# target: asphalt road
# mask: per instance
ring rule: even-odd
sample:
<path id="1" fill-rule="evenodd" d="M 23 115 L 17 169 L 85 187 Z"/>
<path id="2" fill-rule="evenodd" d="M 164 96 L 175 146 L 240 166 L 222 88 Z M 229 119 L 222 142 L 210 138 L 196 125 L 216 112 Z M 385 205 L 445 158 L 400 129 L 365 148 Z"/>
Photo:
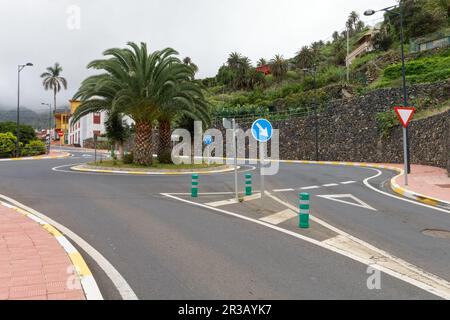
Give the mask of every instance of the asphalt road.
<path id="1" fill-rule="evenodd" d="M 122 275 L 140 299 L 433 299 L 437 297 L 410 284 L 383 273 L 380 290 L 368 290 L 367 285 L 367 266 L 338 254 L 268 228 L 201 207 L 191 205 L 165 197 L 161 193 L 190 192 L 190 176 L 139 176 L 88 174 L 52 170 L 52 168 L 87 161 L 89 154 L 74 152 L 75 158 L 57 160 L 6 162 L 0 163 L 0 193 L 15 199 L 43 213 L 67 227 L 87 241 L 107 258 Z M 445 279 L 450 279 L 450 252 L 449 240 L 424 236 L 421 231 L 428 228 L 450 229 L 450 218 L 448 214 L 385 196 L 367 188 L 361 181 L 377 173 L 374 169 L 330 166 L 282 164 L 278 175 L 266 178 L 266 190 L 291 188 L 295 191 L 276 192 L 277 197 L 297 206 L 299 187 L 320 186 L 316 189 L 310 189 L 313 214 L 341 229 Z M 233 191 L 233 174 L 201 175 L 201 192 Z M 109 280 L 92 259 L 85 255 L 105 298 L 116 299 L 119 295 Z M 323 198 L 317 196 L 351 194 L 377 210 L 375 211 Z M 378 187 L 393 174 L 384 170 L 382 175 L 370 182 Z M 258 185 L 257 175 L 254 171 L 254 184 Z M 337 186 L 322 187 L 335 182 Z M 349 184 L 339 184 L 348 181 L 355 181 Z"/>

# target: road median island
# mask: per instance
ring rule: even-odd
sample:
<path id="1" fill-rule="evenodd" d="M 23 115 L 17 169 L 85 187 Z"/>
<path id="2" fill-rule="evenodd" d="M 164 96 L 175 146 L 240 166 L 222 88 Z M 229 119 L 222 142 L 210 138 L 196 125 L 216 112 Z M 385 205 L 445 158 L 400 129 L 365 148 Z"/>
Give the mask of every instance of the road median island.
<path id="1" fill-rule="evenodd" d="M 230 165 L 211 165 L 207 166 L 201 165 L 192 165 L 192 167 L 185 165 L 176 166 L 176 165 L 158 167 L 158 166 L 153 167 L 133 166 L 120 166 L 108 165 L 108 163 L 96 163 L 98 164 L 90 163 L 72 166 L 70 169 L 74 171 L 84 172 L 103 173 L 131 174 L 134 175 L 179 175 L 196 173 L 200 174 L 223 173 L 233 171 L 234 167 Z"/>

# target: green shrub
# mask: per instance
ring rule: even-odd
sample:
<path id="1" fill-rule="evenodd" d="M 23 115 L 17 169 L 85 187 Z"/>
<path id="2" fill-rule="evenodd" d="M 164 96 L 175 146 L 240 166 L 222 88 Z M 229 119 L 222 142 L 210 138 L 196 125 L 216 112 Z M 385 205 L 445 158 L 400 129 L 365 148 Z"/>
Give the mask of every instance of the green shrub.
<path id="1" fill-rule="evenodd" d="M 22 148 L 21 149 L 21 155 L 24 156 L 34 156 L 44 154 L 46 153 L 46 147 L 45 143 L 39 140 L 35 140 L 31 141 Z"/>
<path id="2" fill-rule="evenodd" d="M 123 156 L 123 160 L 122 160 L 124 164 L 132 164 L 134 160 L 134 157 L 132 152 L 130 153 L 128 153 Z"/>
<path id="3" fill-rule="evenodd" d="M 400 123 L 396 114 L 394 110 L 390 110 L 383 112 L 377 113 L 376 118 L 378 124 L 378 128 L 382 135 L 383 136 L 385 137 L 389 135 L 391 129 L 396 126 L 400 124 Z"/>
<path id="4" fill-rule="evenodd" d="M 0 133 L 0 158 L 11 157 L 15 149 L 16 145 L 17 138 L 11 132 L 8 132 L 4 133 Z"/>

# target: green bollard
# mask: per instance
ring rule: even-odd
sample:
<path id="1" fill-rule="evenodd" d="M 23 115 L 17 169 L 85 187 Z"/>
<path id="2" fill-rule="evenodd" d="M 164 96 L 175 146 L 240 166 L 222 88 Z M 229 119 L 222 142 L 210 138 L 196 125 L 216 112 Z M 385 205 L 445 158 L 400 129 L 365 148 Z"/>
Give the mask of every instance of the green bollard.
<path id="1" fill-rule="evenodd" d="M 192 174 L 191 189 L 191 197 L 195 197 L 194 198 L 198 197 L 198 188 L 199 184 L 198 180 L 199 178 L 198 174 Z"/>
<path id="2" fill-rule="evenodd" d="M 300 200 L 299 209 L 299 227 L 305 229 L 309 228 L 309 223 L 310 203 L 310 195 L 307 193 L 301 193 L 299 196 Z"/>
<path id="3" fill-rule="evenodd" d="M 245 195 L 247 196 L 251 196 L 252 194 L 252 175 L 250 173 L 246 173 L 248 174 L 245 174 Z"/>

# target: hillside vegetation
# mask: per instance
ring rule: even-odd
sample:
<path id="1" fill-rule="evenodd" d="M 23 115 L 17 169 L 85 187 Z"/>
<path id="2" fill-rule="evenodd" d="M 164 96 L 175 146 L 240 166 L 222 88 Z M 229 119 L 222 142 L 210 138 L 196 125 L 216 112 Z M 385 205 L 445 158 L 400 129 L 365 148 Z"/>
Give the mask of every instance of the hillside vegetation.
<path id="1" fill-rule="evenodd" d="M 295 115 L 304 115 L 311 111 L 315 100 L 322 109 L 328 100 L 357 94 L 384 87 L 396 87 L 401 85 L 400 42 L 399 20 L 395 16 L 386 14 L 383 22 L 376 26 L 377 31 L 372 40 L 375 50 L 357 58 L 351 63 L 349 80 L 347 82 L 345 61 L 346 53 L 346 31 L 333 33 L 331 41 L 317 41 L 308 46 L 302 46 L 294 57 L 288 58 L 278 55 L 270 59 L 262 58 L 254 65 L 248 57 L 236 52 L 231 53 L 215 77 L 202 80 L 207 89 L 206 97 L 213 107 L 215 117 L 231 116 L 238 117 L 254 117 L 264 115 L 272 117 L 281 117 Z M 405 50 L 407 55 L 406 76 L 408 84 L 440 81 L 450 78 L 450 49 L 432 50 L 409 55 L 409 44 L 418 38 L 439 32 L 447 35 L 449 28 L 449 17 L 450 5 L 448 0 L 407 0 L 403 2 L 405 14 Z M 357 42 L 372 28 L 363 24 L 357 12 L 351 12 L 345 24 L 349 31 L 350 39 L 350 52 L 357 47 Z M 256 68 L 268 65 L 271 74 L 265 75 Z M 316 73 L 317 94 L 314 91 L 314 70 Z"/>

